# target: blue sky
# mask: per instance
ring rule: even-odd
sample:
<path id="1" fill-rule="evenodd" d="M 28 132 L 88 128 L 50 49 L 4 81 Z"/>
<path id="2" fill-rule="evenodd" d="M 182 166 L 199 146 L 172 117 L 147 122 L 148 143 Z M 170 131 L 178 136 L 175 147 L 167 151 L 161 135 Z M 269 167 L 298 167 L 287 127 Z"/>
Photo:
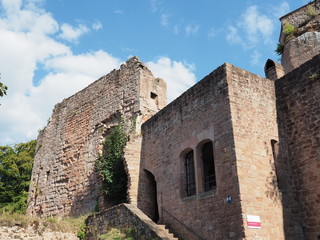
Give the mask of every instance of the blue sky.
<path id="1" fill-rule="evenodd" d="M 38 130 L 45 126 L 55 104 L 85 87 L 96 79 L 118 67 L 131 56 L 137 56 L 148 65 L 156 77 L 162 77 L 167 81 L 169 102 L 175 98 L 188 88 L 225 62 L 227 62 L 262 76 L 265 61 L 270 58 L 278 61 L 279 57 L 273 52 L 277 44 L 280 28 L 279 17 L 307 3 L 306 0 L 283 1 L 241 0 L 243 1 L 181 0 L 64 0 L 0 0 L 0 63 L 1 81 L 9 87 L 8 95 L 0 99 L 0 145 L 13 144 L 36 138 Z"/>

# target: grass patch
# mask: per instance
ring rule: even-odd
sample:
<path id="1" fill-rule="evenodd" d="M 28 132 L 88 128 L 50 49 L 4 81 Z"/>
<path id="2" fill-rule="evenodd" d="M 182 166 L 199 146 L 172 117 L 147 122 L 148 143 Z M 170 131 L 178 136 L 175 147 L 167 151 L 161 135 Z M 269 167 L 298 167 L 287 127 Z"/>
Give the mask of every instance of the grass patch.
<path id="1" fill-rule="evenodd" d="M 71 217 L 63 217 L 65 218 L 57 217 L 39 218 L 16 213 L 0 213 L 0 226 L 6 226 L 10 227 L 15 226 L 19 226 L 25 228 L 31 225 L 35 230 L 40 231 L 49 230 L 55 232 L 61 232 L 78 234 L 82 229 L 85 224 L 85 219 L 86 221 L 87 216 L 83 216 L 75 218 Z"/>
<path id="2" fill-rule="evenodd" d="M 131 229 L 128 229 L 124 231 L 122 231 L 119 229 L 115 228 L 111 228 L 108 233 L 98 236 L 98 240 L 136 240 L 132 237 L 131 233 Z"/>
<path id="3" fill-rule="evenodd" d="M 318 14 L 316 10 L 313 6 L 309 5 L 308 7 L 307 5 L 307 9 L 306 12 L 309 17 L 312 18 L 316 17 Z"/>

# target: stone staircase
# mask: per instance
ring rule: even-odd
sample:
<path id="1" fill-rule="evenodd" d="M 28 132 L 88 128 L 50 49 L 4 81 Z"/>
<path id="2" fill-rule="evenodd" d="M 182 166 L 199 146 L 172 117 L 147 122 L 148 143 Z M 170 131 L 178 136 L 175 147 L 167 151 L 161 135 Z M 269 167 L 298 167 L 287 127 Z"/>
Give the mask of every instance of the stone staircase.
<path id="1" fill-rule="evenodd" d="M 174 234 L 170 232 L 170 228 L 169 230 L 165 225 L 157 224 L 156 224 L 161 230 L 158 235 L 160 235 L 158 236 L 162 238 L 160 239 L 167 240 L 179 240 L 178 238 L 174 236 Z M 165 234 L 162 234 L 163 233 Z"/>
<path id="2" fill-rule="evenodd" d="M 142 239 L 165 240 L 178 240 L 164 225 L 156 224 L 136 206 L 131 204 L 121 204 L 100 212 L 88 217 L 87 222 L 87 229 L 86 240 L 96 240 L 98 236 L 107 232 L 110 227 L 114 227 L 118 228 L 123 229 L 131 228 L 135 235 L 136 239 Z"/>

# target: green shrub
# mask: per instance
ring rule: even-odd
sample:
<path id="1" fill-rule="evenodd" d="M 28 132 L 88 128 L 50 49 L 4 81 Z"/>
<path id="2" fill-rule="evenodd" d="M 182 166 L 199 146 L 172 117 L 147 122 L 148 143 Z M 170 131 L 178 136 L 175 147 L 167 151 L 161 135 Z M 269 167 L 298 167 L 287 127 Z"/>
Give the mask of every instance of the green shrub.
<path id="1" fill-rule="evenodd" d="M 284 50 L 284 45 L 279 43 L 278 43 L 277 47 L 275 51 L 278 55 L 282 55 Z"/>
<path id="2" fill-rule="evenodd" d="M 80 227 L 78 232 L 77 233 L 77 237 L 81 240 L 85 239 L 86 235 L 86 231 L 87 227 L 85 222 L 83 222 Z"/>
<path id="3" fill-rule="evenodd" d="M 287 35 L 294 35 L 297 31 L 297 30 L 293 25 L 289 23 L 285 23 L 283 28 L 283 32 Z"/>

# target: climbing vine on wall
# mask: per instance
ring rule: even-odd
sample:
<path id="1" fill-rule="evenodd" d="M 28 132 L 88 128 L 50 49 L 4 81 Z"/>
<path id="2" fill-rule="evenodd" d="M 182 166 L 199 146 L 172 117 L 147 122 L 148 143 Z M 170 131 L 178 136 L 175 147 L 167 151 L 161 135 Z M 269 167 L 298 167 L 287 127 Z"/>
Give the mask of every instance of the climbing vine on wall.
<path id="1" fill-rule="evenodd" d="M 128 179 L 127 174 L 125 170 L 124 163 L 124 149 L 128 140 L 128 135 L 126 132 L 126 128 L 125 123 L 123 118 L 120 123 L 116 126 L 110 129 L 110 131 L 105 138 L 103 145 L 103 149 L 102 153 L 99 157 L 96 162 L 96 169 L 100 174 L 103 180 L 103 191 L 107 198 L 115 204 L 123 203 L 127 201 L 127 183 Z"/>

